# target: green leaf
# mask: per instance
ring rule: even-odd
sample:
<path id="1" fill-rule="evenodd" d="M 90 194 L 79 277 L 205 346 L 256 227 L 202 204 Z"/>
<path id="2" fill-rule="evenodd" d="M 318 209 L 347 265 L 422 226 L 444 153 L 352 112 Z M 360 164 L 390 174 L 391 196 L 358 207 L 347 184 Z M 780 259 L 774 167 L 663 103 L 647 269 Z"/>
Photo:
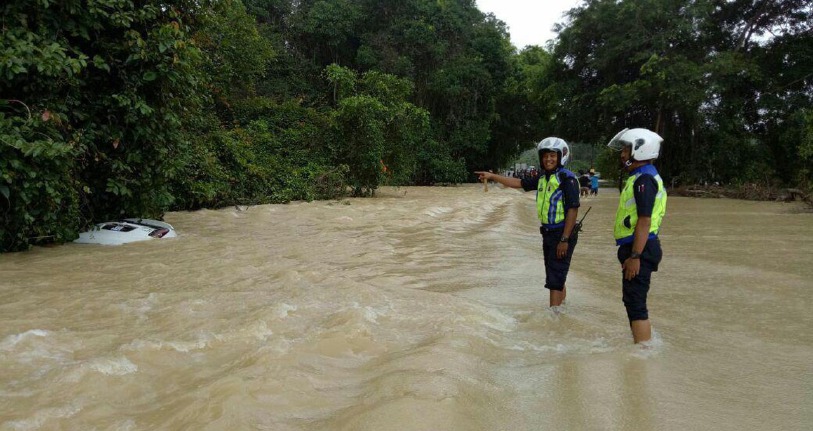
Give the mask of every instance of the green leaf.
<path id="1" fill-rule="evenodd" d="M 97 55 L 96 54 L 93 58 L 93 64 L 98 68 L 105 71 L 110 72 L 110 67 L 104 60 L 101 56 Z"/>
<path id="2" fill-rule="evenodd" d="M 10 193 L 9 188 L 6 186 L 0 186 L 0 194 L 1 194 L 7 199 L 9 199 Z"/>
<path id="3" fill-rule="evenodd" d="M 149 71 L 144 73 L 143 78 L 144 81 L 149 82 L 153 81 L 157 78 L 157 74 L 153 71 Z"/>

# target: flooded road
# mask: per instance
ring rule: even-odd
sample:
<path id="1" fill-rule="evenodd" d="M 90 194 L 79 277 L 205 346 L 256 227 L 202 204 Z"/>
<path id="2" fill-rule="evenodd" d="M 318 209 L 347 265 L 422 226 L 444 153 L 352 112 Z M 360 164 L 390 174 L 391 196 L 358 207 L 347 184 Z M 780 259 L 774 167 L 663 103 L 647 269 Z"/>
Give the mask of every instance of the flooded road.
<path id="1" fill-rule="evenodd" d="M 0 256 L 0 430 L 544 430 L 808 430 L 813 420 L 813 215 L 794 204 L 670 197 L 662 231 L 664 259 L 653 279 L 649 305 L 656 345 L 648 351 L 633 345 L 621 299 L 621 276 L 611 232 L 619 193 L 603 188 L 599 196 L 583 200 L 583 208 L 592 207 L 574 255 L 565 308 L 559 315 L 548 309 L 533 193 L 476 185 L 443 188 L 384 188 L 377 197 L 166 214 L 180 237 L 112 247 L 74 244 Z"/>

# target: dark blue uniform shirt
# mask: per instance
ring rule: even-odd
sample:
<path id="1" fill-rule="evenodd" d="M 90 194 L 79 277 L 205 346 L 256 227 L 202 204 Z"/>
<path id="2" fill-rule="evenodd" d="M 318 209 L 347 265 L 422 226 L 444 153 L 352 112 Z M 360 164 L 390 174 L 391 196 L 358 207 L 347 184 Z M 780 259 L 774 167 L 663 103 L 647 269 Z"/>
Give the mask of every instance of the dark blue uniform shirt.
<path id="1" fill-rule="evenodd" d="M 633 185 L 633 193 L 637 208 L 637 213 L 638 217 L 651 217 L 659 187 L 657 182 L 651 172 L 658 173 L 651 165 L 645 165 L 631 172 L 631 176 L 639 172 L 644 172 L 635 181 Z"/>

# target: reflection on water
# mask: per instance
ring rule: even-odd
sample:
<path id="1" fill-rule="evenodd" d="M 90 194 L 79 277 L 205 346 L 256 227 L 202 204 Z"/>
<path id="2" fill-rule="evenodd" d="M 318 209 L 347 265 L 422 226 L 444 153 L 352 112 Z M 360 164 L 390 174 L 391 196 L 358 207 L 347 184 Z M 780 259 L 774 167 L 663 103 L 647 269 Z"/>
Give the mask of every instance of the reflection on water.
<path id="1" fill-rule="evenodd" d="M 532 193 L 473 185 L 447 188 L 394 188 L 381 190 L 377 198 L 262 206 L 167 214 L 180 238 L 109 247 L 72 244 L 0 257 L 0 429 L 198 430 L 245 429 L 290 430 L 497 430 L 582 429 L 611 430 L 764 429 L 803 430 L 813 423 L 813 336 L 811 332 L 813 216 L 796 205 L 671 197 L 662 235 L 665 258 L 654 279 L 649 309 L 660 341 L 649 352 L 632 345 L 620 294 L 620 272 L 610 231 L 618 194 L 609 189 L 583 203 L 593 207 L 573 259 L 566 307 L 558 314 L 548 309 Z"/>

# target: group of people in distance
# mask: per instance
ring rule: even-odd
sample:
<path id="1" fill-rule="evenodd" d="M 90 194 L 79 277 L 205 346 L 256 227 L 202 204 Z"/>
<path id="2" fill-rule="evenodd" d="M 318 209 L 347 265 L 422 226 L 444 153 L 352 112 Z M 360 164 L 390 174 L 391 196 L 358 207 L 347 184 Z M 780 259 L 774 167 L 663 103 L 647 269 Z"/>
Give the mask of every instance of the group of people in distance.
<path id="1" fill-rule="evenodd" d="M 599 179 L 595 171 L 595 169 L 591 168 L 588 173 L 580 170 L 578 179 L 580 187 L 580 197 L 597 196 L 598 193 Z"/>
<path id="2" fill-rule="evenodd" d="M 651 339 L 651 327 L 646 303 L 652 272 L 657 271 L 662 255 L 658 234 L 665 211 L 667 196 L 662 179 L 652 162 L 658 157 L 663 139 L 655 132 L 643 128 L 623 129 L 611 139 L 608 146 L 620 151 L 620 159 L 629 176 L 621 192 L 614 228 L 614 235 L 618 248 L 617 255 L 622 270 L 622 295 L 634 342 L 645 343 Z M 559 307 L 566 298 L 566 279 L 574 250 L 578 240 L 577 220 L 580 203 L 580 185 L 576 175 L 564 167 L 570 159 L 569 146 L 562 138 L 548 137 L 537 144 L 542 174 L 534 178 L 512 178 L 484 171 L 475 171 L 481 181 L 492 180 L 511 188 L 521 188 L 526 191 L 537 190 L 536 204 L 542 238 L 545 273 L 545 288 L 549 289 L 551 307 Z"/>

